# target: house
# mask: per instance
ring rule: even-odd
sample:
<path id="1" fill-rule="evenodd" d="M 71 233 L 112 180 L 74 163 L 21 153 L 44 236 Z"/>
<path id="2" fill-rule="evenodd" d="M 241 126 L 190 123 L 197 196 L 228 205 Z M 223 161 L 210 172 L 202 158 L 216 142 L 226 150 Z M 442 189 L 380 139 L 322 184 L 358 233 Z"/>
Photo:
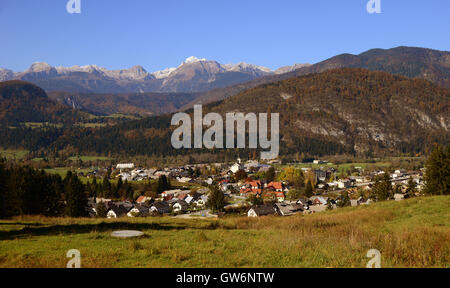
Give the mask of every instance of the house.
<path id="1" fill-rule="evenodd" d="M 283 202 L 284 203 L 276 203 L 274 206 L 275 209 L 279 216 L 290 216 L 304 211 L 303 205 L 295 203 L 291 203 L 291 204 Z"/>
<path id="2" fill-rule="evenodd" d="M 97 204 L 100 203 L 108 203 L 112 201 L 112 199 L 100 198 L 96 198 L 95 200 Z"/>
<path id="3" fill-rule="evenodd" d="M 164 198 L 168 198 L 170 197 L 172 198 L 176 196 L 178 194 L 182 192 L 182 190 L 178 190 L 180 189 L 176 190 L 169 190 L 165 191 L 160 195 Z"/>
<path id="4" fill-rule="evenodd" d="M 328 175 L 327 171 L 323 171 L 323 170 L 316 169 L 315 171 L 314 169 L 314 173 L 317 181 L 325 182 L 327 180 L 328 176 Z"/>
<path id="5" fill-rule="evenodd" d="M 273 206 L 274 205 L 257 205 L 250 208 L 247 213 L 248 217 L 256 217 L 272 215 L 276 215 L 276 211 Z"/>
<path id="6" fill-rule="evenodd" d="M 117 164 L 116 169 L 134 169 L 135 165 L 132 163 L 124 163 L 120 164 Z"/>
<path id="7" fill-rule="evenodd" d="M 188 196 L 189 198 L 189 194 L 185 193 L 181 193 L 179 194 L 178 194 L 176 198 L 179 200 L 185 200 Z"/>
<path id="8" fill-rule="evenodd" d="M 124 207 L 127 211 L 131 210 L 134 206 L 135 205 L 128 201 L 124 201 L 122 202 L 115 202 L 115 205 Z"/>
<path id="9" fill-rule="evenodd" d="M 200 198 L 194 201 L 194 204 L 199 207 L 204 207 L 206 204 L 208 200 L 208 196 L 207 195 L 203 195 L 201 196 L 200 197 Z"/>
<path id="10" fill-rule="evenodd" d="M 191 204 L 194 200 L 194 197 L 190 196 L 187 196 L 184 200 L 187 204 Z"/>
<path id="11" fill-rule="evenodd" d="M 90 203 L 92 204 L 88 204 L 87 208 L 86 206 L 86 210 L 87 212 L 89 217 L 91 218 L 95 218 L 97 215 L 97 204 L 93 203 L 95 204 Z"/>
<path id="12" fill-rule="evenodd" d="M 246 181 L 245 184 L 241 187 L 240 192 L 242 196 L 247 196 L 251 194 L 258 195 L 262 194 L 262 184 L 260 180 L 253 180 L 249 181 Z"/>
<path id="13" fill-rule="evenodd" d="M 241 159 L 238 158 L 237 161 L 238 162 L 234 164 L 229 168 L 229 172 L 230 171 L 234 174 L 238 172 L 238 171 L 243 169 L 243 167 L 241 163 Z"/>
<path id="14" fill-rule="evenodd" d="M 175 212 L 186 212 L 188 209 L 188 203 L 186 201 L 182 200 L 178 200 L 172 207 L 172 211 Z"/>
<path id="15" fill-rule="evenodd" d="M 338 181 L 338 188 L 343 189 L 349 188 L 351 185 L 351 181 L 348 179 L 342 179 Z"/>
<path id="16" fill-rule="evenodd" d="M 136 204 L 128 211 L 127 216 L 130 217 L 139 217 L 137 216 L 143 217 L 148 216 L 150 211 L 149 208 L 146 207 L 142 205 Z"/>
<path id="17" fill-rule="evenodd" d="M 155 202 L 152 206 L 151 205 L 150 212 L 155 212 L 161 214 L 166 214 L 170 212 L 170 207 L 168 203 L 166 202 Z"/>
<path id="18" fill-rule="evenodd" d="M 358 199 L 351 199 L 350 202 L 352 207 L 355 207 L 360 205 L 360 200 Z"/>
<path id="19" fill-rule="evenodd" d="M 283 183 L 281 182 L 269 182 L 271 183 L 267 184 L 266 188 L 269 189 L 270 189 L 277 192 L 282 192 L 284 190 Z"/>
<path id="20" fill-rule="evenodd" d="M 176 178 L 178 182 L 183 183 L 187 183 L 192 182 L 192 178 L 186 177 L 178 177 Z"/>
<path id="21" fill-rule="evenodd" d="M 261 166 L 259 162 L 254 160 L 252 160 L 250 161 L 244 165 L 245 170 L 248 171 L 258 171 Z"/>
<path id="22" fill-rule="evenodd" d="M 313 196 L 308 199 L 312 202 L 312 205 L 326 206 L 328 202 L 328 197 L 317 196 Z"/>
<path id="23" fill-rule="evenodd" d="M 365 199 L 362 197 L 357 198 L 359 199 L 351 199 L 350 202 L 352 207 L 356 207 L 356 206 L 369 204 L 372 201 L 369 199 Z"/>
<path id="24" fill-rule="evenodd" d="M 152 198 L 151 197 L 141 196 L 136 200 L 136 203 L 141 204 L 143 204 L 147 202 L 152 200 Z"/>
<path id="25" fill-rule="evenodd" d="M 107 218 L 117 218 L 124 217 L 127 213 L 128 212 L 126 208 L 125 207 L 121 205 L 117 205 L 113 203 L 109 203 L 108 206 Z"/>
<path id="26" fill-rule="evenodd" d="M 266 186 L 266 190 L 268 194 L 273 193 L 278 202 L 283 202 L 285 199 L 285 192 L 286 190 L 282 182 L 271 182 Z"/>
<path id="27" fill-rule="evenodd" d="M 307 206 L 312 205 L 312 201 L 307 198 L 302 197 L 300 198 L 296 201 L 297 204 L 301 204 L 302 205 L 306 208 Z"/>

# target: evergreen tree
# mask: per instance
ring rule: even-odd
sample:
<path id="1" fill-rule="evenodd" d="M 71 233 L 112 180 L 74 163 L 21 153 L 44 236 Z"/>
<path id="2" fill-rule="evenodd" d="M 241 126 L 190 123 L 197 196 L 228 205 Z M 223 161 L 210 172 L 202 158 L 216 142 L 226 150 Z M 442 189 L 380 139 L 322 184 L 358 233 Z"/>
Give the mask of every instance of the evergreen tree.
<path id="1" fill-rule="evenodd" d="M 83 184 L 79 179 L 78 176 L 74 174 L 69 171 L 65 179 L 65 188 L 66 210 L 66 215 L 69 217 L 83 217 L 88 215 L 86 210 L 87 204 L 87 196 L 85 192 L 85 188 Z"/>
<path id="2" fill-rule="evenodd" d="M 110 181 L 111 174 L 111 170 L 112 169 L 108 168 L 107 172 L 104 177 L 103 179 L 102 188 L 103 192 L 103 196 L 108 198 L 109 197 L 113 196 L 112 193 L 112 189 Z"/>
<path id="3" fill-rule="evenodd" d="M 270 167 L 265 175 L 266 180 L 269 182 L 271 182 L 275 180 L 275 171 L 274 167 Z"/>
<path id="4" fill-rule="evenodd" d="M 410 198 L 415 196 L 415 194 L 417 191 L 417 187 L 416 183 L 411 176 L 410 179 L 409 179 L 406 191 L 406 195 Z"/>
<path id="5" fill-rule="evenodd" d="M 382 177 L 377 177 L 377 178 L 373 186 L 372 191 L 377 201 L 385 201 L 391 199 L 393 196 L 393 190 L 389 173 L 385 172 Z"/>
<path id="6" fill-rule="evenodd" d="M 166 176 L 165 175 L 161 175 L 158 180 L 157 193 L 160 194 L 169 189 L 170 189 L 170 185 L 168 181 Z"/>
<path id="7" fill-rule="evenodd" d="M 347 191 L 346 191 L 342 193 L 340 200 L 338 204 L 339 207 L 346 207 L 351 205 L 351 203 L 349 195 Z"/>
<path id="8" fill-rule="evenodd" d="M 308 197 L 308 198 L 313 196 L 314 195 L 313 190 L 313 189 L 312 185 L 310 181 L 307 181 L 306 187 L 305 190 L 305 196 Z"/>
<path id="9" fill-rule="evenodd" d="M 213 187 L 208 199 L 207 203 L 207 207 L 211 209 L 214 213 L 223 211 L 223 209 L 225 205 L 225 198 L 224 194 L 221 190 L 216 187 Z"/>
<path id="10" fill-rule="evenodd" d="M 253 194 L 251 194 L 248 198 L 248 199 L 252 205 L 262 205 L 264 203 L 262 197 L 258 197 L 257 195 Z"/>
<path id="11" fill-rule="evenodd" d="M 424 193 L 434 195 L 450 195 L 450 145 L 445 148 L 437 146 L 431 154 L 428 159 L 426 164 L 425 181 L 425 186 Z"/>

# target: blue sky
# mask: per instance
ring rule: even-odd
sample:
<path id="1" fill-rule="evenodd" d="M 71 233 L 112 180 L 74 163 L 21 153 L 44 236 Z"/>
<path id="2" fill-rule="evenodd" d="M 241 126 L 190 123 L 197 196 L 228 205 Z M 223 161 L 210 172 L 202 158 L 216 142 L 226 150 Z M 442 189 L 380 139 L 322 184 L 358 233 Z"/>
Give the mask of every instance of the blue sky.
<path id="1" fill-rule="evenodd" d="M 341 53 L 360 53 L 372 48 L 390 48 L 403 45 L 424 47 L 450 51 L 450 0 L 381 0 L 382 14 L 369 14 L 366 10 L 367 0 L 280 0 L 276 1 L 256 0 L 81 0 L 82 14 L 67 14 L 66 9 L 67 0 L 0 0 L 0 67 L 21 71 L 27 69 L 32 62 L 43 61 L 55 66 L 68 66 L 94 64 L 111 69 L 127 68 L 136 65 L 141 65 L 149 71 L 178 66 L 184 59 L 192 55 L 225 63 L 236 63 L 242 61 L 274 68 L 295 63 L 315 63 Z"/>

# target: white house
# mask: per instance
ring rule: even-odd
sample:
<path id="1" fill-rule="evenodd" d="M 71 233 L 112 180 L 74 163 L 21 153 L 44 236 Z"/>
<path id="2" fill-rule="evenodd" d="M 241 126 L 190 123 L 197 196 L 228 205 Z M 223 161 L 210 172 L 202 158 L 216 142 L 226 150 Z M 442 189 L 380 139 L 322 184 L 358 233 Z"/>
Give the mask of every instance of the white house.
<path id="1" fill-rule="evenodd" d="M 235 164 L 231 166 L 229 170 L 233 173 L 237 173 L 238 171 L 242 169 L 242 165 L 239 163 L 235 163 Z"/>
<path id="2" fill-rule="evenodd" d="M 272 205 L 260 205 L 258 206 L 254 206 L 249 209 L 247 213 L 248 217 L 257 217 L 271 215 L 275 215 L 276 213 L 276 211 Z"/>
<path id="3" fill-rule="evenodd" d="M 150 210 L 150 209 L 145 207 L 141 205 L 135 205 L 127 214 L 128 217 L 146 216 L 149 214 Z"/>
<path id="4" fill-rule="evenodd" d="M 121 164 L 117 164 L 116 168 L 119 169 L 134 169 L 135 165 L 132 163 L 123 163 Z"/>
<path id="5" fill-rule="evenodd" d="M 342 179 L 338 181 L 338 188 L 343 189 L 349 188 L 351 185 L 351 181 L 347 179 L 343 179 L 342 181 Z"/>
<path id="6" fill-rule="evenodd" d="M 183 183 L 187 183 L 193 180 L 191 179 L 193 178 L 185 177 L 178 177 L 176 178 L 178 182 Z"/>
<path id="7" fill-rule="evenodd" d="M 188 207 L 188 203 L 186 201 L 180 200 L 176 202 L 172 207 L 173 212 L 183 212 L 187 211 Z"/>

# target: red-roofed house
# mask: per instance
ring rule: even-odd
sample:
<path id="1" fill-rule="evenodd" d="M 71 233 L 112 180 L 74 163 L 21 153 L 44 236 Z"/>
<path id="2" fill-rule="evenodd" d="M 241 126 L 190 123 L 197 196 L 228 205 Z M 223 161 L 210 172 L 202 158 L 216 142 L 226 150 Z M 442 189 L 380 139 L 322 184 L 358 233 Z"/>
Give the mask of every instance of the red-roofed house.
<path id="1" fill-rule="evenodd" d="M 250 181 L 246 181 L 246 183 L 241 187 L 240 192 L 242 196 L 256 195 L 261 195 L 262 193 L 262 184 L 260 180 L 252 180 Z"/>

